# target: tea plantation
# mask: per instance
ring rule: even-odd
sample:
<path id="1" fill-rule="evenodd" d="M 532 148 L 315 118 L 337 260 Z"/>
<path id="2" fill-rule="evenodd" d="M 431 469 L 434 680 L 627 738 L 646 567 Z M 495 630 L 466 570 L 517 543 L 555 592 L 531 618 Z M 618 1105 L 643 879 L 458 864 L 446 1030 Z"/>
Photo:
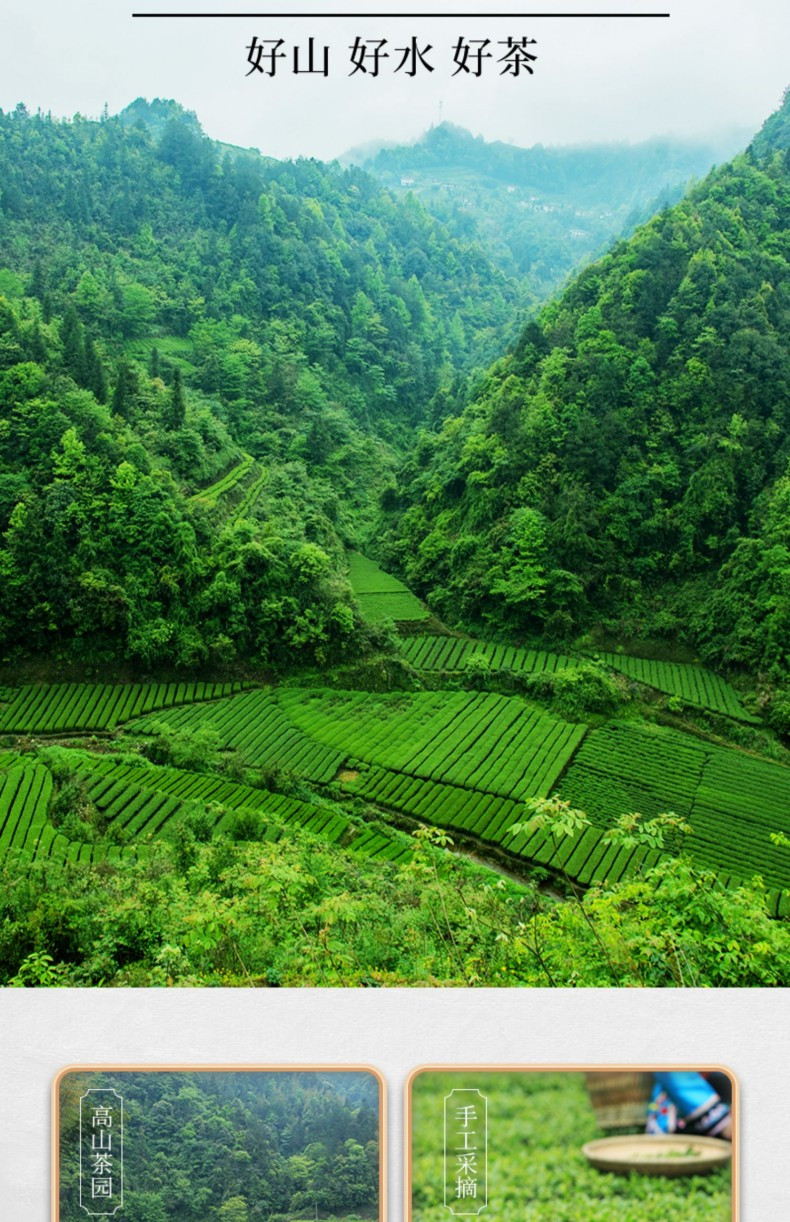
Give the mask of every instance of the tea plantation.
<path id="1" fill-rule="evenodd" d="M 409 828 L 432 823 L 480 852 L 528 871 L 536 865 L 568 876 L 583 886 L 630 877 L 658 861 L 657 850 L 609 843 L 605 834 L 619 816 L 636 811 L 649 818 L 671 811 L 691 825 L 682 847 L 700 867 L 713 870 L 724 884 L 760 876 L 773 914 L 787 912 L 790 856 L 782 837 L 790 835 L 790 767 L 693 734 L 632 717 L 571 721 L 525 696 L 466 689 L 462 686 L 379 693 L 338 688 L 244 685 L 232 683 L 30 685 L 5 692 L 0 708 L 0 727 L 11 750 L 0 759 L 0 853 L 32 859 L 115 860 L 140 854 L 198 802 L 208 811 L 211 831 L 243 830 L 247 819 L 252 835 L 274 838 L 300 830 L 350 849 L 395 861 L 409 857 Z M 146 763 L 124 763 L 84 749 L 88 735 L 110 738 L 118 748 L 150 745 L 162 732 L 191 739 L 207 734 L 217 749 L 263 777 L 254 788 L 210 773 Z M 65 740 L 73 754 L 74 777 L 103 821 L 103 836 L 84 843 L 62 834 L 48 817 L 54 779 L 34 755 L 37 743 Z M 574 837 L 558 838 L 525 822 L 524 802 L 556 794 L 587 814 L 591 825 Z M 448 674 L 461 665 L 472 644 L 449 637 L 405 637 L 404 652 L 414 668 Z M 580 658 L 489 645 L 492 667 L 560 672 L 583 664 Z M 734 699 L 726 686 L 699 681 L 719 711 Z M 297 799 L 275 791 L 279 774 L 294 778 L 309 791 Z M 373 830 L 348 819 L 349 803 L 366 803 Z"/>
<path id="2" fill-rule="evenodd" d="M 592 1168 L 582 1154 L 583 1143 L 608 1134 L 599 1131 L 581 1073 L 482 1072 L 425 1072 L 415 1078 L 411 1087 L 412 1128 L 411 1222 L 436 1222 L 450 1216 L 443 1199 L 444 1172 L 442 1156 L 443 1100 L 454 1087 L 477 1088 L 488 1100 L 488 1203 L 484 1215 L 494 1222 L 661 1222 L 678 1217 L 687 1222 L 728 1222 L 732 1215 L 731 1171 L 675 1179 L 603 1173 Z"/>

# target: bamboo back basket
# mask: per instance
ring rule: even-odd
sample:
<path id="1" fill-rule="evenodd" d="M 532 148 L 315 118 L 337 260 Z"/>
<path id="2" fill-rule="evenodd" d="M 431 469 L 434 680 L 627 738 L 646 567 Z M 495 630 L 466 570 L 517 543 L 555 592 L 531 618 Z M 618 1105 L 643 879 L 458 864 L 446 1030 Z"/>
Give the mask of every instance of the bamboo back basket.
<path id="1" fill-rule="evenodd" d="M 647 1111 L 653 1088 L 653 1074 L 640 1072 L 585 1072 L 586 1084 L 598 1126 L 602 1131 L 622 1133 L 629 1131 L 644 1132 L 646 1123 Z"/>

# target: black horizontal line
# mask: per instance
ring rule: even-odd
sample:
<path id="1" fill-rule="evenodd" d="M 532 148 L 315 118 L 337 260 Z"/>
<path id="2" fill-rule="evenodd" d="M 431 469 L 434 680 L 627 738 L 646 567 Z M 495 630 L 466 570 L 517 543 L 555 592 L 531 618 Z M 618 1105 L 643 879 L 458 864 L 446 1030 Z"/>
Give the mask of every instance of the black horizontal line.
<path id="1" fill-rule="evenodd" d="M 268 13 L 260 12 L 238 13 L 134 12 L 132 18 L 162 19 L 166 18 L 185 19 L 253 19 L 259 18 L 274 19 L 352 19 L 395 18 L 418 19 L 502 19 L 506 18 L 519 19 L 567 18 L 578 19 L 643 19 L 670 18 L 669 12 L 642 12 L 630 13 L 602 12 L 597 13 L 583 12 L 529 13 L 402 13 L 366 13 L 362 12 L 342 13 L 330 13 L 318 11 L 311 13 Z"/>

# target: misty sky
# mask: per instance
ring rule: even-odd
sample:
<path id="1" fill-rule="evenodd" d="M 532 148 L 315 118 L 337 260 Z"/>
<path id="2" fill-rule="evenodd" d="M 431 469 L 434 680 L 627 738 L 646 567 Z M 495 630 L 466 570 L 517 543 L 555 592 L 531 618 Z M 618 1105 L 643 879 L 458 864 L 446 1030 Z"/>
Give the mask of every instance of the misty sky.
<path id="1" fill-rule="evenodd" d="M 557 11 L 671 11 L 670 20 L 349 18 L 202 20 L 134 20 L 132 11 L 231 12 L 475 12 L 484 6 L 440 0 L 417 1 L 305 0 L 99 0 L 0 0 L 0 108 L 10 109 L 19 101 L 59 116 L 98 115 L 106 101 L 113 113 L 138 96 L 173 97 L 197 113 L 208 135 L 279 157 L 303 155 L 328 159 L 369 140 L 410 141 L 442 116 L 483 136 L 523 145 L 633 140 L 671 133 L 692 137 L 736 129 L 755 130 L 778 104 L 790 78 L 790 0 L 571 0 L 570 4 L 497 0 L 485 6 L 498 12 Z M 451 46 L 462 35 L 471 39 L 537 38 L 534 77 L 502 77 L 492 60 L 481 79 L 453 75 Z M 247 73 L 247 49 L 252 38 L 284 39 L 288 48 L 312 35 L 331 49 L 331 77 L 292 76 L 285 60 L 274 79 Z M 387 38 L 392 56 L 377 79 L 350 73 L 348 46 L 358 34 L 361 39 Z M 409 43 L 413 34 L 432 44 L 435 71 L 412 78 L 393 73 L 395 50 Z"/>

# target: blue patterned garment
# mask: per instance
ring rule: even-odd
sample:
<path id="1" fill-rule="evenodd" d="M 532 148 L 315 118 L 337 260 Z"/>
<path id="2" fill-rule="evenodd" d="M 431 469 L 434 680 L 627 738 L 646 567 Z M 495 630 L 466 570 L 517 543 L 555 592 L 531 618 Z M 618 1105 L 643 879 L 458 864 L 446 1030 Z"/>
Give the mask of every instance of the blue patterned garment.
<path id="1" fill-rule="evenodd" d="M 701 1074 L 694 1072 L 654 1073 L 654 1088 L 648 1111 L 646 1131 L 653 1134 L 665 1134 L 682 1133 L 715 1137 L 720 1136 L 728 1127 L 730 1119 L 730 1106 L 726 1104 Z"/>

